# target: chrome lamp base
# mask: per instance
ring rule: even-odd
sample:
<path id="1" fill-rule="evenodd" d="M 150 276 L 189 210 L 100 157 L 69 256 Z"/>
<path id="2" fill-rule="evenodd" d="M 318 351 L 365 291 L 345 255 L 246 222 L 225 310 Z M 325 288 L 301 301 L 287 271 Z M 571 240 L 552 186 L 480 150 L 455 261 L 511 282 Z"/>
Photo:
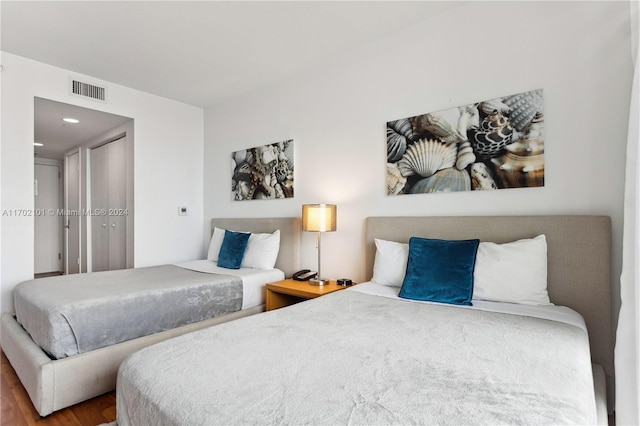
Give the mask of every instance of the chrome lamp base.
<path id="1" fill-rule="evenodd" d="M 330 281 L 331 280 L 325 279 L 320 279 L 314 278 L 309 280 L 309 284 L 311 285 L 320 286 L 328 285 Z"/>

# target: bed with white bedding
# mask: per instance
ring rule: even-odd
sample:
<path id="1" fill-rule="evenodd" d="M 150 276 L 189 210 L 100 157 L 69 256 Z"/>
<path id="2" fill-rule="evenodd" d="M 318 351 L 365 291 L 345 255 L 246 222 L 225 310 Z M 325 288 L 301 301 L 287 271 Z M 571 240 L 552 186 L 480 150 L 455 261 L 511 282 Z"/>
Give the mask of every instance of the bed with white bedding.
<path id="1" fill-rule="evenodd" d="M 2 347 L 29 394 L 35 407 L 42 416 L 113 389 L 118 366 L 124 357 L 137 349 L 189 331 L 261 312 L 264 308 L 264 284 L 289 276 L 298 268 L 299 220 L 295 218 L 253 218 L 249 219 L 213 219 L 212 229 L 232 229 L 266 237 L 277 234 L 279 243 L 272 259 L 276 267 L 227 269 L 217 265 L 217 261 L 203 260 L 167 265 L 33 280 L 18 285 L 14 291 L 16 315 L 2 315 Z"/>
<path id="2" fill-rule="evenodd" d="M 304 303 L 199 331 L 146 348 L 127 359 L 120 369 L 117 388 L 118 425 L 311 424 L 595 424 L 595 406 L 587 332 L 576 313 L 574 319 L 578 325 L 521 315 L 491 312 L 490 305 L 480 309 L 408 302 L 404 300 L 367 294 L 367 283 L 348 290 L 330 294 L 311 303 Z M 235 341 L 238 335 L 253 337 Z"/>
<path id="3" fill-rule="evenodd" d="M 54 359 L 60 359 L 148 335 L 221 316 L 260 305 L 264 303 L 263 289 L 265 283 L 284 279 L 284 274 L 280 269 L 259 270 L 246 268 L 237 270 L 221 268 L 211 261 L 202 260 L 180 265 L 163 265 L 141 268 L 99 272 L 82 276 L 66 275 L 26 281 L 16 286 L 14 293 L 16 320 L 42 349 Z"/>
<path id="4" fill-rule="evenodd" d="M 580 216 L 540 216 L 536 217 L 368 218 L 366 243 L 368 275 L 376 279 L 376 238 L 406 242 L 413 236 L 437 239 L 479 238 L 483 242 L 506 243 L 546 235 L 545 292 L 546 302 L 503 302 L 473 299 L 470 307 L 398 298 L 403 289 L 392 283 L 366 283 L 296 305 L 192 333 L 147 348 L 129 357 L 119 369 L 117 389 L 118 425 L 162 424 L 167 425 L 265 424 L 606 424 L 606 400 L 602 382 L 595 380 L 593 362 L 601 365 L 612 380 L 612 361 L 610 295 L 610 223 L 608 217 Z M 519 286 L 528 279 L 516 273 L 509 278 Z"/>

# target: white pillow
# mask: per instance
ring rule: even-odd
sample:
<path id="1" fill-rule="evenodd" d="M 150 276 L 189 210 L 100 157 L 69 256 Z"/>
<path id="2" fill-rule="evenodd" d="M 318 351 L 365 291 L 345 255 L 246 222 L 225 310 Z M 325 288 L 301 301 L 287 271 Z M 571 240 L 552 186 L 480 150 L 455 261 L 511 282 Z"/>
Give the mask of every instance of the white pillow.
<path id="1" fill-rule="evenodd" d="M 214 227 L 214 231 L 210 243 L 207 258 L 207 260 L 218 262 L 218 257 L 222 243 L 224 238 L 225 230 L 220 228 Z"/>
<path id="2" fill-rule="evenodd" d="M 249 238 L 246 250 L 241 264 L 241 268 L 249 268 L 265 270 L 273 269 L 275 265 L 279 251 L 280 243 L 280 231 L 277 230 L 272 233 L 266 233 L 258 234 L 252 233 Z"/>
<path id="3" fill-rule="evenodd" d="M 409 251 L 409 244 L 401 243 L 379 239 L 375 239 L 376 249 L 374 264 L 372 281 L 379 284 L 390 286 L 401 287 L 403 283 L 406 271 Z"/>
<path id="4" fill-rule="evenodd" d="M 273 233 L 255 234 L 252 233 L 249 238 L 241 266 L 241 268 L 268 269 L 273 269 L 278 255 L 280 243 L 280 231 L 276 229 Z M 225 229 L 214 227 L 214 231 L 210 243 L 207 258 L 208 260 L 217 262 L 221 246 L 224 239 Z M 234 231 L 238 233 L 243 231 Z"/>
<path id="5" fill-rule="evenodd" d="M 477 252 L 474 274 L 474 288 L 473 299 L 533 305 L 550 305 L 547 289 L 547 247 L 545 235 L 540 235 L 532 239 L 524 239 L 509 243 L 501 244 L 489 242 L 481 242 Z"/>

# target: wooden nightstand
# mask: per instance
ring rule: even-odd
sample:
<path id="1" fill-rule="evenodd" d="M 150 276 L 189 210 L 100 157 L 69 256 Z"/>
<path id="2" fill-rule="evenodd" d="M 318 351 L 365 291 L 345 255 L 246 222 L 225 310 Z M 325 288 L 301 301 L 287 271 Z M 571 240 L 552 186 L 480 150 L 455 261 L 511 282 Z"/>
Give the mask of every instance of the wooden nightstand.
<path id="1" fill-rule="evenodd" d="M 336 284 L 336 281 L 331 280 L 329 284 L 322 286 L 318 286 L 310 285 L 308 281 L 296 281 L 292 279 L 286 279 L 281 281 L 266 284 L 266 310 L 268 311 L 284 307 L 306 300 L 314 298 L 340 290 L 347 288 Z"/>

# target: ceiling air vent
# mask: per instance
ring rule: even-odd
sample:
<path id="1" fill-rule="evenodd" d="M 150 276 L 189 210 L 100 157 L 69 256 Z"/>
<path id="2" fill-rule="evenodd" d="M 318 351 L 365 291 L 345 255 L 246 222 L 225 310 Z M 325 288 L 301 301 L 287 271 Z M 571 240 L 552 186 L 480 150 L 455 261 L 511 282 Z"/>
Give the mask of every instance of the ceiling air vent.
<path id="1" fill-rule="evenodd" d="M 83 82 L 74 79 L 70 79 L 70 88 L 73 95 L 84 97 L 99 101 L 106 102 L 106 88 Z"/>

